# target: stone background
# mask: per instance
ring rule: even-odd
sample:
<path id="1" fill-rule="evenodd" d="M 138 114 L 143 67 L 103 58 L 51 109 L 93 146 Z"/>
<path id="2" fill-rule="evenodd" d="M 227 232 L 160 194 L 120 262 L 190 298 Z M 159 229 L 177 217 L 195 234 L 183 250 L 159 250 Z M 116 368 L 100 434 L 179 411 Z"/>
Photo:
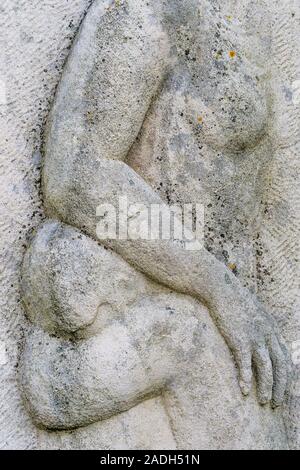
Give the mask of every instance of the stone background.
<path id="1" fill-rule="evenodd" d="M 40 150 L 44 125 L 65 60 L 72 42 L 91 0 L 2 0 L 0 7 L 0 187 L 1 194 L 0 241 L 1 260 L 0 266 L 0 445 L 0 449 L 69 448 L 175 448 L 159 399 L 140 405 L 124 415 L 88 428 L 66 433 L 46 433 L 35 428 L 22 404 L 18 382 L 18 360 L 27 326 L 19 295 L 20 265 L 31 233 L 43 218 L 42 200 L 40 192 Z M 275 90 L 273 129 L 274 155 L 273 166 L 268 177 L 265 198 L 265 221 L 262 236 L 262 250 L 259 295 L 275 314 L 291 350 L 295 341 L 300 340 L 299 297 L 299 171 L 300 129 L 300 5 L 298 0 L 237 1 L 227 0 L 229 13 L 233 15 L 240 10 L 241 3 L 253 4 L 253 9 L 262 4 L 271 13 L 273 37 L 272 58 L 273 79 L 270 84 Z M 299 430 L 296 425 L 300 422 L 300 384 L 295 371 L 288 419 L 291 447 L 300 447 Z"/>

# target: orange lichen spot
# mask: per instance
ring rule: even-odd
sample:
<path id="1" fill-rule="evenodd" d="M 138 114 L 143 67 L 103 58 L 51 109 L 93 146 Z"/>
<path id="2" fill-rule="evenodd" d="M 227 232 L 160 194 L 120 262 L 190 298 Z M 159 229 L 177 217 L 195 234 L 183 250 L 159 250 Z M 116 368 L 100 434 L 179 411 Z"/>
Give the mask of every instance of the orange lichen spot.
<path id="1" fill-rule="evenodd" d="M 198 116 L 197 119 L 198 123 L 201 124 L 203 123 L 203 117 L 202 116 Z"/>
<path id="2" fill-rule="evenodd" d="M 95 117 L 95 113 L 92 111 L 88 111 L 86 114 L 86 118 L 88 121 L 88 122 L 92 123 L 94 121 Z"/>
<path id="3" fill-rule="evenodd" d="M 232 51 L 229 51 L 229 55 L 231 59 L 232 59 L 236 57 L 236 52 L 234 50 L 230 50 Z"/>
<path id="4" fill-rule="evenodd" d="M 229 262 L 228 267 L 231 271 L 235 271 L 237 269 L 237 265 L 234 263 L 230 263 Z"/>

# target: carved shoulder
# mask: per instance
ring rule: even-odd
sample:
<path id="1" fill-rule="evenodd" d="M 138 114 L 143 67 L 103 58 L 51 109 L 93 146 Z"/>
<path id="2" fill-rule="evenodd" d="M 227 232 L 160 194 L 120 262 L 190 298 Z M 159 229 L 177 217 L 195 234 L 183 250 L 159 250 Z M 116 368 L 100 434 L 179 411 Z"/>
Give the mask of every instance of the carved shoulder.
<path id="1" fill-rule="evenodd" d="M 128 152 L 139 132 L 148 109 L 159 88 L 167 67 L 169 52 L 167 35 L 163 30 L 159 18 L 142 2 L 105 2 L 95 1 L 84 21 L 65 67 L 48 123 L 46 133 L 43 175 L 44 192 L 46 200 L 59 192 L 61 198 L 69 183 L 75 179 L 74 172 L 78 172 L 78 166 L 88 159 L 93 162 L 102 158 L 123 160 Z"/>

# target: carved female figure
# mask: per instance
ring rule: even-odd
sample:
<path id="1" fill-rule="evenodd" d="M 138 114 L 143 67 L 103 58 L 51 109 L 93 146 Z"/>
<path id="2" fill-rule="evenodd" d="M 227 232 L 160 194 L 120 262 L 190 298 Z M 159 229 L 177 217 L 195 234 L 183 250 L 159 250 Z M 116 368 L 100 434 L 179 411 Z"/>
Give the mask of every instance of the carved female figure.
<path id="1" fill-rule="evenodd" d="M 129 0 L 122 2 L 94 2 L 87 15 L 64 70 L 46 132 L 43 184 L 46 211 L 50 219 L 38 232 L 25 258 L 23 269 L 23 292 L 27 313 L 35 326 L 25 348 L 22 377 L 25 398 L 37 424 L 52 429 L 69 429 L 88 424 L 128 409 L 149 396 L 162 394 L 179 443 L 186 448 L 207 447 L 229 432 L 228 421 L 218 425 L 221 407 L 225 416 L 230 416 L 241 397 L 230 391 L 235 369 L 227 380 L 212 372 L 215 362 L 227 364 L 226 350 L 215 326 L 229 346 L 239 371 L 239 383 L 244 396 L 250 393 L 253 365 L 256 371 L 258 400 L 262 405 L 271 402 L 275 408 L 282 403 L 286 389 L 287 371 L 285 352 L 273 321 L 256 299 L 252 291 L 255 284 L 253 245 L 258 229 L 261 173 L 268 158 L 268 103 L 262 71 L 238 53 L 238 39 L 216 20 L 220 13 L 219 3 L 191 0 L 166 2 Z M 118 197 L 125 194 L 131 204 L 137 201 L 144 204 L 205 202 L 207 246 L 199 251 L 187 251 L 175 240 L 107 240 L 97 244 L 96 225 L 96 207 L 107 202 L 117 204 Z M 251 402 L 257 416 L 263 412 Z M 256 432 L 264 433 L 260 419 Z M 241 428 L 245 424 L 241 415 L 237 419 Z M 235 261 L 234 269 L 225 265 Z M 227 398 L 222 404 L 223 392 Z"/>

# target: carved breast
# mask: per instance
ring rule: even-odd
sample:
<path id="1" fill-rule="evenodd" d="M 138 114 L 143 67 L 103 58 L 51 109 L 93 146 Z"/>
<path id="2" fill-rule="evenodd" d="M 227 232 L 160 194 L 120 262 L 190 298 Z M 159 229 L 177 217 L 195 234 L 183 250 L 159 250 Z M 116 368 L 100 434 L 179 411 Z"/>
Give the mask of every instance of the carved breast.
<path id="1" fill-rule="evenodd" d="M 203 77 L 195 81 L 189 70 L 181 65 L 167 78 L 162 91 L 150 109 L 137 141 L 128 158 L 128 163 L 157 189 L 161 190 L 160 184 L 169 184 L 170 199 L 174 202 L 179 193 L 187 192 L 190 198 L 192 194 L 206 198 L 209 193 L 218 192 L 219 188 L 224 186 L 224 180 L 229 181 L 232 177 L 236 179 L 241 167 L 251 167 L 252 163 L 244 161 L 255 151 L 255 147 L 262 142 L 267 130 L 268 116 L 268 109 L 265 96 L 256 83 L 257 79 L 244 74 L 235 74 L 231 81 L 221 82 L 207 80 Z M 220 169 L 215 166 L 223 166 L 222 176 L 223 181 L 214 181 L 213 173 L 220 175 Z M 177 183 L 171 184 L 172 179 Z"/>
<path id="2" fill-rule="evenodd" d="M 149 112 L 137 141 L 128 158 L 128 162 L 161 196 L 169 204 L 197 203 L 205 206 L 206 245 L 225 264 L 232 260 L 237 263 L 240 276 L 248 287 L 254 282 L 255 256 L 251 249 L 246 251 L 244 247 L 249 245 L 249 238 L 255 231 L 254 226 L 259 217 L 260 201 L 258 180 L 261 167 L 268 155 L 267 141 L 264 137 L 266 133 L 268 118 L 266 100 L 255 83 L 255 79 L 240 77 L 239 82 L 233 81 L 232 86 L 226 81 L 227 88 L 221 84 L 215 87 L 195 84 L 187 70 L 182 69 L 179 74 L 178 70 L 169 77 L 161 93 L 156 100 Z"/>
<path id="3" fill-rule="evenodd" d="M 254 147 L 265 136 L 268 119 L 268 110 L 265 95 L 258 85 L 258 78 L 243 72 L 235 74 L 226 79 L 209 80 L 202 78 L 195 83 L 192 78 L 188 91 L 185 110 L 194 135 L 198 142 L 206 143 L 212 148 L 219 151 L 234 153 L 241 152 Z"/>

